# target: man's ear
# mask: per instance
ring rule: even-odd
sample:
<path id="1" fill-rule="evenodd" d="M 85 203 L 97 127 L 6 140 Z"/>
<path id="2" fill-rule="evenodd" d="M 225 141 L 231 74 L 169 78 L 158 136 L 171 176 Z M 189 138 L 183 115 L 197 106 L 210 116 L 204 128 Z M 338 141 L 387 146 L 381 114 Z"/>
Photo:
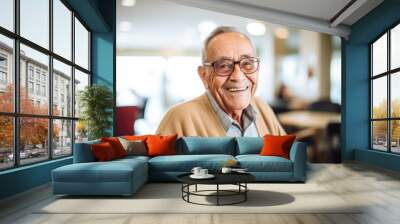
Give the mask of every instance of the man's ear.
<path id="1" fill-rule="evenodd" d="M 198 74 L 202 81 L 205 88 L 208 89 L 208 81 L 206 76 L 207 76 L 205 69 L 205 67 L 203 66 L 198 66 Z"/>

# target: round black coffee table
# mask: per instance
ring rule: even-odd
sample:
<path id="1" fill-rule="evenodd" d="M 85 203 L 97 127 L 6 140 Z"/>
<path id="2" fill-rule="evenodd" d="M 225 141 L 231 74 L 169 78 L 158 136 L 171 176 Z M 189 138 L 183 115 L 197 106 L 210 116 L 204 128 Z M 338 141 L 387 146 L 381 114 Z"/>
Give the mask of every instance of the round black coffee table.
<path id="1" fill-rule="evenodd" d="M 217 206 L 238 204 L 247 200 L 247 193 L 249 190 L 246 184 L 255 180 L 255 178 L 253 175 L 246 173 L 231 173 L 225 174 L 219 173 L 213 174 L 215 177 L 211 179 L 194 179 L 190 177 L 191 173 L 186 174 L 178 175 L 177 180 L 183 184 L 181 189 L 182 193 L 182 199 L 187 202 L 190 203 L 202 205 L 217 205 Z M 190 200 L 190 196 L 216 197 L 216 204 L 207 204 L 197 203 Z M 229 203 L 221 203 L 220 201 L 221 197 L 228 197 L 232 196 L 241 196 L 239 200 Z M 216 185 L 216 190 L 198 190 L 196 185 Z M 220 189 L 220 185 L 234 185 L 238 186 L 237 190 L 228 190 Z M 190 186 L 195 185 L 195 191 L 190 191 Z M 206 194 L 204 193 L 215 192 L 215 194 Z"/>

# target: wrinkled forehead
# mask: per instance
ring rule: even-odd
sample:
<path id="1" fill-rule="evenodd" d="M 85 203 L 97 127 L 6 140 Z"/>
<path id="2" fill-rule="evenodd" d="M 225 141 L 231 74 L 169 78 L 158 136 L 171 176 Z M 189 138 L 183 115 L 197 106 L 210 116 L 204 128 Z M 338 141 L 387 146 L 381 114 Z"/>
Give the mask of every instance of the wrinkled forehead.
<path id="1" fill-rule="evenodd" d="M 207 46 L 207 57 L 209 61 L 216 60 L 223 58 L 225 58 L 237 60 L 241 58 L 250 57 L 254 57 L 255 55 L 254 49 L 251 43 L 248 38 L 240 33 L 234 32 L 224 33 L 216 36 L 210 40 Z"/>

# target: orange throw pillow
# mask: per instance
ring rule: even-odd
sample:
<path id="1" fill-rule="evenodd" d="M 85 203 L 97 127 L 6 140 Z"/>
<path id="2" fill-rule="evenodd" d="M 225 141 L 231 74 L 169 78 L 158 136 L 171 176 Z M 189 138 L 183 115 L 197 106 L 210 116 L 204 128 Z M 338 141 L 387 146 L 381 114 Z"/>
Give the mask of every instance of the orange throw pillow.
<path id="1" fill-rule="evenodd" d="M 101 162 L 103 161 L 107 161 L 112 160 L 117 158 L 117 157 L 113 148 L 111 144 L 107 142 L 103 142 L 98 144 L 93 144 L 91 145 L 91 149 L 96 159 L 96 160 Z"/>
<path id="2" fill-rule="evenodd" d="M 177 135 L 169 136 L 152 135 L 148 136 L 146 141 L 148 149 L 148 156 L 155 157 L 153 156 L 170 155 L 175 155 L 176 153 L 175 142 L 176 144 Z"/>
<path id="3" fill-rule="evenodd" d="M 276 136 L 268 134 L 264 136 L 264 144 L 262 149 L 261 150 L 260 155 L 265 156 L 278 156 L 290 159 L 290 149 L 292 145 L 295 140 L 296 136 L 294 135 Z"/>
<path id="4" fill-rule="evenodd" d="M 101 140 L 101 142 L 106 142 L 110 143 L 110 144 L 114 150 L 115 154 L 117 157 L 118 158 L 125 157 L 126 155 L 126 150 L 125 150 L 117 137 L 103 137 Z"/>

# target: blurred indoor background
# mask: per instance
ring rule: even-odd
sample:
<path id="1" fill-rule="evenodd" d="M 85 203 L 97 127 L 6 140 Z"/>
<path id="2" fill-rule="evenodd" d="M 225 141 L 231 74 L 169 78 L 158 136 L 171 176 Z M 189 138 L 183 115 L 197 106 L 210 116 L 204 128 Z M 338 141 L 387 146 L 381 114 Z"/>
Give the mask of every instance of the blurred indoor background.
<path id="1" fill-rule="evenodd" d="M 194 98 L 204 92 L 203 84 L 197 74 L 197 68 L 201 63 L 201 50 L 204 39 L 216 26 L 234 26 L 251 38 L 256 48 L 257 53 L 261 60 L 258 89 L 256 95 L 271 105 L 285 129 L 289 133 L 295 133 L 300 140 L 307 142 L 309 146 L 308 155 L 311 162 L 340 162 L 340 115 L 341 93 L 341 41 L 339 37 L 262 22 L 240 17 L 184 6 L 161 0 L 120 0 L 117 9 L 117 135 L 154 133 L 163 115 L 172 105 Z"/>

